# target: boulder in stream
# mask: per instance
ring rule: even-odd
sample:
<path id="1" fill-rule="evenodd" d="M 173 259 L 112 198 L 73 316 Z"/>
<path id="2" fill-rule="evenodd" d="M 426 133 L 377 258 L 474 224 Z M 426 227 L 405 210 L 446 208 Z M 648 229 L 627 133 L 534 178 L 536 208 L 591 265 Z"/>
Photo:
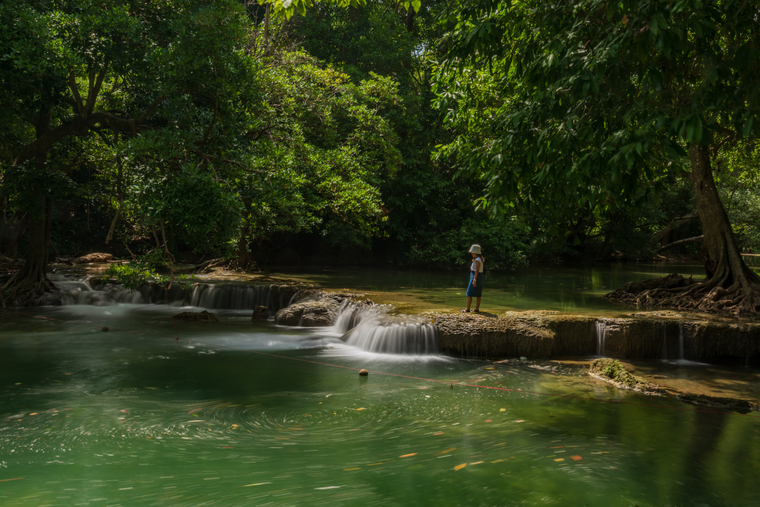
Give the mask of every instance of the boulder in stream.
<path id="1" fill-rule="evenodd" d="M 252 313 L 252 320 L 267 320 L 269 316 L 269 310 L 267 306 L 260 305 L 255 307 Z"/>
<path id="2" fill-rule="evenodd" d="M 332 325 L 333 316 L 336 314 L 340 306 L 339 302 L 331 298 L 322 298 L 317 300 L 310 300 L 301 302 L 280 310 L 276 313 L 275 320 L 278 325 L 313 327 L 327 327 Z"/>
<path id="3" fill-rule="evenodd" d="M 178 320 L 182 320 L 196 322 L 218 322 L 219 320 L 217 316 L 205 310 L 201 312 L 183 312 L 174 316 L 173 318 Z"/>
<path id="4" fill-rule="evenodd" d="M 312 327 L 328 327 L 332 325 L 342 306 L 348 301 L 353 301 L 355 305 L 373 305 L 359 300 L 364 295 L 349 293 L 317 293 L 313 291 L 306 298 L 278 311 L 275 316 L 275 320 L 278 325 Z"/>

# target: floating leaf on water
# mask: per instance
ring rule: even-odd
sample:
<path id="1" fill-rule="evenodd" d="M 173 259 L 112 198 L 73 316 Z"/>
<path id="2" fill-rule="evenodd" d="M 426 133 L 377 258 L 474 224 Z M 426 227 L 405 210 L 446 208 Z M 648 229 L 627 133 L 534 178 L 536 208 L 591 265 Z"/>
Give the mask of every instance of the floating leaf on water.
<path id="1" fill-rule="evenodd" d="M 582 457 L 578 455 L 574 456 L 571 456 L 571 459 L 575 461 L 579 461 L 582 460 Z"/>
<path id="2" fill-rule="evenodd" d="M 38 413 L 31 413 L 28 415 L 33 416 L 38 415 Z"/>
<path id="3" fill-rule="evenodd" d="M 484 463 L 484 461 L 476 461 L 478 462 L 473 462 L 469 464 L 471 465 L 476 465 Z"/>
<path id="4" fill-rule="evenodd" d="M 506 444 L 506 442 L 502 442 L 502 443 L 495 444 L 493 445 L 494 447 L 499 446 Z"/>
<path id="5" fill-rule="evenodd" d="M 564 458 L 558 458 L 553 460 L 556 462 L 560 462 L 564 461 Z"/>
<path id="6" fill-rule="evenodd" d="M 337 489 L 342 487 L 344 486 L 329 486 L 325 487 L 313 488 L 316 490 L 324 490 Z"/>
<path id="7" fill-rule="evenodd" d="M 467 464 L 465 463 L 458 465 L 454 467 L 454 471 L 458 471 L 467 466 Z"/>
<path id="8" fill-rule="evenodd" d="M 492 420 L 486 420 L 483 422 L 488 422 L 486 423 L 491 422 L 492 422 Z"/>
<path id="9" fill-rule="evenodd" d="M 419 453 L 409 453 L 411 454 L 401 455 L 400 458 L 402 458 L 411 457 L 416 455 Z"/>
<path id="10" fill-rule="evenodd" d="M 243 487 L 247 487 L 258 486 L 262 485 L 271 484 L 271 482 L 260 482 L 262 483 L 258 483 L 250 484 L 242 486 Z"/>
<path id="11" fill-rule="evenodd" d="M 438 432 L 433 434 L 434 436 L 441 435 L 444 433 L 442 432 Z"/>
<path id="12" fill-rule="evenodd" d="M 526 421 L 524 420 L 516 420 L 513 422 L 518 423 L 522 423 Z"/>
<path id="13" fill-rule="evenodd" d="M 439 455 L 442 454 L 446 454 L 455 450 L 457 449 L 455 448 L 451 448 L 437 453 L 435 453 Z"/>
<path id="14" fill-rule="evenodd" d="M 366 408 L 362 407 L 355 409 L 358 411 L 366 410 Z"/>
<path id="15" fill-rule="evenodd" d="M 500 408 L 500 412 L 505 412 L 506 410 L 506 408 Z"/>
<path id="16" fill-rule="evenodd" d="M 350 468 L 342 469 L 345 471 L 352 471 L 361 470 L 361 467 L 353 467 L 355 468 Z"/>

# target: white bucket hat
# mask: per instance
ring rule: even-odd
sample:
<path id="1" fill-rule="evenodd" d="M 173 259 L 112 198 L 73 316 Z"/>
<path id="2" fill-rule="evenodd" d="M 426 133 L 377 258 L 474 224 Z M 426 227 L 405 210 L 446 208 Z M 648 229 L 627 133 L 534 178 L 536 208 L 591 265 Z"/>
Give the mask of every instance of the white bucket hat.
<path id="1" fill-rule="evenodd" d="M 474 244 L 470 247 L 469 252 L 470 253 L 481 254 L 481 249 L 480 245 L 476 244 Z"/>

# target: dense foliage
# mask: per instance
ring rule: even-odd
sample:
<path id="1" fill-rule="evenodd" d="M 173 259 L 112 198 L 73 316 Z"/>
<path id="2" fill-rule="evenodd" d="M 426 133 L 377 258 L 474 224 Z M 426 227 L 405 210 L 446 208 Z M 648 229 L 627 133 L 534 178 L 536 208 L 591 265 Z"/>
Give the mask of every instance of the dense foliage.
<path id="1" fill-rule="evenodd" d="M 0 124 L 0 255 L 27 261 L 17 277 L 43 284 L 47 259 L 105 249 L 123 257 L 149 256 L 151 264 L 224 257 L 239 269 L 254 269 L 257 261 L 383 263 L 448 268 L 466 265 L 468 244 L 481 242 L 491 269 L 513 269 L 530 263 L 569 260 L 652 258 L 657 253 L 698 256 L 705 224 L 688 175 L 705 154 L 740 250 L 751 254 L 760 248 L 760 202 L 757 198 L 760 173 L 757 11 L 747 2 L 581 1 L 576 3 L 358 0 L 271 2 L 228 0 L 130 0 L 115 7 L 104 0 L 28 0 L 0 5 L 0 78 L 3 84 Z"/>

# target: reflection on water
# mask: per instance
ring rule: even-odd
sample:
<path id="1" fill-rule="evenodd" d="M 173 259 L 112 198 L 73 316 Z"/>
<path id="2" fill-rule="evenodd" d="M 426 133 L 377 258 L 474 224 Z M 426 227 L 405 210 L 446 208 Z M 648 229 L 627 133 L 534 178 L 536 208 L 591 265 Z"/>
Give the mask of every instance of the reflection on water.
<path id="1" fill-rule="evenodd" d="M 402 356 L 357 350 L 325 331 L 283 329 L 268 323 L 251 323 L 247 312 L 223 312 L 220 324 L 177 323 L 178 342 L 165 306 L 122 305 L 106 307 L 62 307 L 23 311 L 46 319 L 0 312 L 0 503 L 4 506 L 57 505 L 431 505 L 711 505 L 754 506 L 760 503 L 756 479 L 760 473 L 760 418 L 697 411 L 673 399 L 646 397 L 593 382 L 577 368 L 553 372 L 516 364 L 495 364 L 436 356 Z M 359 377 L 354 367 L 394 374 Z M 510 390 L 467 388 L 459 383 Z"/>
<path id="2" fill-rule="evenodd" d="M 675 272 L 685 276 L 694 275 L 695 280 L 705 276 L 702 266 L 688 265 L 630 263 L 606 264 L 572 267 L 527 268 L 512 272 L 489 272 L 483 294 L 483 309 L 489 312 L 501 312 L 507 310 L 550 310 L 573 313 L 593 313 L 597 315 L 615 316 L 627 311 L 620 306 L 605 300 L 601 296 L 618 288 L 628 282 L 660 277 Z M 364 269 L 360 270 L 330 269 L 316 271 L 278 272 L 276 276 L 287 277 L 333 289 L 347 289 L 371 292 L 392 293 L 391 300 L 406 311 L 464 308 L 468 272 L 464 268 L 461 272 L 388 269 Z"/>

